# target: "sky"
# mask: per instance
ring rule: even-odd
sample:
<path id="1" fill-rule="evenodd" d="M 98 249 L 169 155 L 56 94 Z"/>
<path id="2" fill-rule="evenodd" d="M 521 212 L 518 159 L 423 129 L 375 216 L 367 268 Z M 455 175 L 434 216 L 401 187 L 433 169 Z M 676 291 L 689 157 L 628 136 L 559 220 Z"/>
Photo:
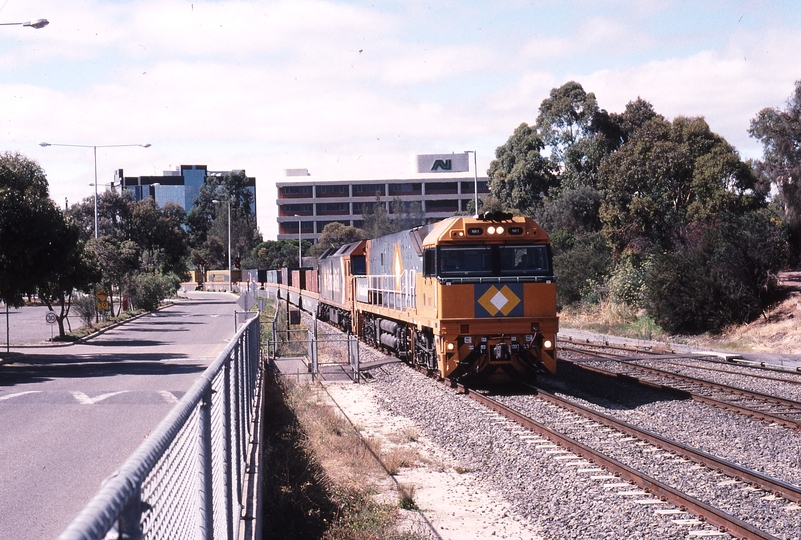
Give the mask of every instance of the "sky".
<path id="1" fill-rule="evenodd" d="M 628 102 L 642 97 L 665 117 L 701 116 L 746 159 L 762 157 L 762 145 L 747 134 L 751 119 L 764 107 L 784 108 L 801 73 L 801 4 L 794 0 L 645 0 L 341 1 L 307 0 L 210 2 L 201 0 L 0 0 L 0 23 L 49 19 L 47 28 L 0 25 L 0 152 L 18 152 L 38 162 L 48 176 L 51 198 L 62 207 L 94 195 L 93 148 L 40 146 L 39 142 L 97 146 L 98 188 L 107 189 L 119 167 L 129 176 L 158 175 L 184 164 L 207 165 L 210 170 L 243 169 L 257 181 L 258 225 L 266 240 L 276 238 L 276 186 L 286 168 L 308 168 L 312 180 L 410 177 L 410 157 L 416 154 L 476 151 L 479 175 L 484 175 L 495 152 L 521 123 L 535 123 L 539 106 L 552 89 L 576 80 L 609 112 L 622 112 Z"/>

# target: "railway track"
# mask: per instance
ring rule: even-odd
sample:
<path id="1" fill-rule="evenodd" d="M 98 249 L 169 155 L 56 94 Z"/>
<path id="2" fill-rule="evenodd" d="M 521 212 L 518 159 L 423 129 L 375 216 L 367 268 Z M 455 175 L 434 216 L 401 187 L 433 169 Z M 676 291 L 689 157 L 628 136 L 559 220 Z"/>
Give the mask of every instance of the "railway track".
<path id="1" fill-rule="evenodd" d="M 660 369 L 631 363 L 637 360 L 660 358 L 669 361 L 686 358 L 686 355 L 634 356 L 625 356 L 588 350 L 584 347 L 564 346 L 560 350 L 603 360 L 611 364 L 611 368 L 560 358 L 564 362 L 570 363 L 585 370 L 684 395 L 699 402 L 794 429 L 801 429 L 801 402 L 675 373 Z"/>
<path id="2" fill-rule="evenodd" d="M 622 460 L 609 456 L 608 449 L 599 449 L 581 439 L 602 427 L 620 434 L 618 441 L 631 441 L 638 451 L 648 453 L 653 460 L 659 451 L 660 460 L 685 463 L 686 474 L 695 477 L 712 476 L 719 485 L 745 485 L 747 491 L 764 491 L 763 501 L 771 501 L 774 515 L 780 515 L 788 500 L 794 503 L 801 502 L 801 488 L 769 477 L 677 442 L 665 438 L 535 388 L 536 397 L 577 416 L 569 429 L 557 429 L 523 414 L 512 405 L 457 384 L 457 390 L 523 427 L 532 431 L 558 445 L 566 451 L 597 465 L 634 484 L 652 495 L 681 509 L 685 509 L 712 525 L 736 537 L 750 539 L 773 539 L 778 537 L 763 529 L 685 491 L 628 465 Z M 697 487 L 699 480 L 690 480 L 687 484 Z M 705 470 L 706 474 L 698 475 L 697 465 Z M 727 479 L 720 480 L 719 474 L 726 475 Z M 749 515 L 749 510 L 742 510 L 742 514 Z"/>

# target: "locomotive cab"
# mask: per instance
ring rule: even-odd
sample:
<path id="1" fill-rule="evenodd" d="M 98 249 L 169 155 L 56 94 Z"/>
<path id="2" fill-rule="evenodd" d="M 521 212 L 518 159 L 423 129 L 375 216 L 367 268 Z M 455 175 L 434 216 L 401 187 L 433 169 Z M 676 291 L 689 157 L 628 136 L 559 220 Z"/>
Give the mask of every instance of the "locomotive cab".
<path id="1" fill-rule="evenodd" d="M 555 372 L 555 339 L 558 328 L 555 283 L 549 239 L 546 233 L 530 219 L 509 217 L 486 220 L 462 218 L 430 233 L 424 243 L 424 276 L 435 299 L 436 317 L 439 321 L 437 352 L 439 372 L 445 377 L 494 378 L 498 375 L 514 378 L 533 375 L 541 371 Z"/>

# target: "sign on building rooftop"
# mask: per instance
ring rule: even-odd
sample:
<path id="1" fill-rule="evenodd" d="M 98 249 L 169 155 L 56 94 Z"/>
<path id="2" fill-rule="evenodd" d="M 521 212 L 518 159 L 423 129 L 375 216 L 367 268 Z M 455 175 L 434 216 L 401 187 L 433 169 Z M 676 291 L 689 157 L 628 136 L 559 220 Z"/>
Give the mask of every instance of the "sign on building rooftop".
<path id="1" fill-rule="evenodd" d="M 469 154 L 465 153 L 453 153 L 451 154 L 429 154 L 417 155 L 417 173 L 438 173 L 469 172 Z"/>

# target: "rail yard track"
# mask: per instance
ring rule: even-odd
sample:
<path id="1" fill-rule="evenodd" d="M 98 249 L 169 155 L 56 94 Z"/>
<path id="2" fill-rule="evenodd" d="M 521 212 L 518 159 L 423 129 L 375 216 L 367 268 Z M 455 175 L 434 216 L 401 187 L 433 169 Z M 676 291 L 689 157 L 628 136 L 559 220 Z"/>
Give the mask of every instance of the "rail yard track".
<path id="1" fill-rule="evenodd" d="M 725 371 L 718 368 L 693 366 L 677 361 L 691 358 L 686 355 L 648 353 L 644 356 L 627 349 L 608 347 L 599 348 L 563 344 L 560 350 L 579 357 L 574 359 L 560 358 L 562 362 L 573 363 L 582 369 L 664 390 L 689 397 L 700 402 L 794 429 L 801 429 L 801 401 L 700 378 L 678 372 L 635 363 L 641 361 L 659 361 L 661 366 L 687 367 L 697 371 Z M 742 376 L 781 382 L 790 385 L 801 385 L 801 381 L 795 373 L 789 375 L 796 378 L 741 373 Z M 599 360 L 591 364 L 587 358 Z M 724 363 L 715 361 L 712 365 Z"/>
<path id="2" fill-rule="evenodd" d="M 724 502 L 706 501 L 691 492 L 706 491 L 713 492 L 737 484 L 751 495 L 756 494 L 761 503 L 760 514 L 780 517 L 787 505 L 801 502 L 801 488 L 765 475 L 616 419 L 538 389 L 533 396 L 561 410 L 560 415 L 551 414 L 548 421 L 537 421 L 521 411 L 519 395 L 516 399 L 497 399 L 460 386 L 460 391 L 507 418 L 547 439 L 577 459 L 582 458 L 638 486 L 657 499 L 649 502 L 665 501 L 679 508 L 685 508 L 703 520 L 739 538 L 759 539 L 778 538 L 768 530 L 764 530 L 738 516 L 749 516 L 753 514 L 753 497 L 743 497 L 744 508 L 733 507 L 730 500 Z M 628 453 L 647 457 L 649 473 L 629 463 L 638 459 L 629 459 Z M 682 477 L 668 482 L 659 478 L 662 470 L 679 470 Z M 616 446 L 625 443 L 623 451 L 610 452 L 608 441 L 614 441 Z M 605 430 L 603 440 L 596 436 L 599 428 Z M 692 486 L 692 490 L 682 489 L 678 485 Z M 699 488 L 704 484 L 711 484 L 705 488 Z"/>

